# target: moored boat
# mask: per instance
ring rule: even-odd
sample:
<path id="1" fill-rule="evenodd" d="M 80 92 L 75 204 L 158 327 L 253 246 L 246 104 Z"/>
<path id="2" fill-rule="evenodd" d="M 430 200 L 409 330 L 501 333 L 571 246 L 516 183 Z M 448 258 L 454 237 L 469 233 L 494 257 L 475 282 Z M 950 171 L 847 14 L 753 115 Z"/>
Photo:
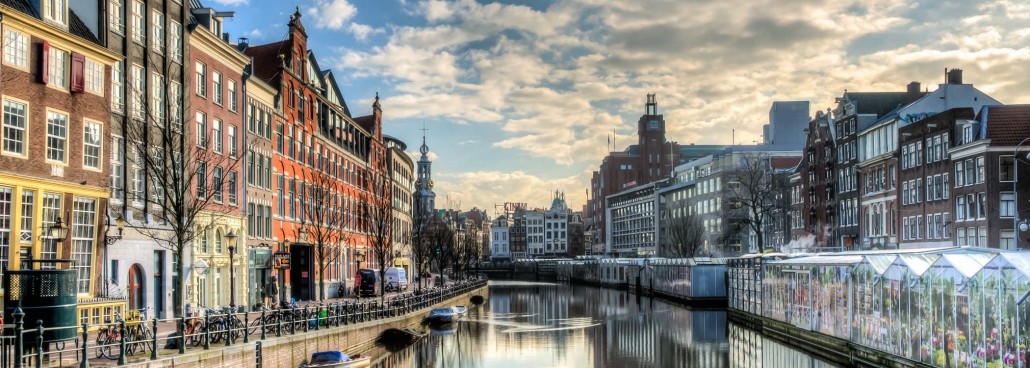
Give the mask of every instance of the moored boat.
<path id="1" fill-rule="evenodd" d="M 340 351 L 324 351 L 314 353 L 313 352 L 310 362 L 305 362 L 300 365 L 301 368 L 360 368 L 369 367 L 372 359 L 368 356 L 355 355 L 351 357 Z"/>
<path id="2" fill-rule="evenodd" d="M 431 310 L 426 320 L 430 323 L 449 323 L 454 322 L 458 317 L 458 313 L 452 308 L 449 307 L 445 308 L 438 308 Z"/>

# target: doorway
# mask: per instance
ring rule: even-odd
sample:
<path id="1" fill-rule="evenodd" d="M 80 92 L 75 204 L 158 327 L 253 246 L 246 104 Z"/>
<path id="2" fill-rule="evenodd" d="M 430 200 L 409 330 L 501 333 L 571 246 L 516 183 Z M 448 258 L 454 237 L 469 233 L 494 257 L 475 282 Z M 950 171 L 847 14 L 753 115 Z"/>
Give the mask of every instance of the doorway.
<path id="1" fill-rule="evenodd" d="M 133 264 L 129 270 L 126 289 L 128 296 L 128 306 L 129 310 L 137 310 L 145 307 L 145 297 L 143 279 L 144 281 L 142 267 L 138 264 Z"/>

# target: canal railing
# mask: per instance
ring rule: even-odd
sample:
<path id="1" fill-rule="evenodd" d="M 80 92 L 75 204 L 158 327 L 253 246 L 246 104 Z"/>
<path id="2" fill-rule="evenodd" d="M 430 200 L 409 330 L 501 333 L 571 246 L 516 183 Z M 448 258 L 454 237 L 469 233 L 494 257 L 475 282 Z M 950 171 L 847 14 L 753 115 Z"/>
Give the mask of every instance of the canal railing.
<path id="1" fill-rule="evenodd" d="M 131 320 L 119 319 L 111 323 L 93 324 L 83 323 L 78 326 L 47 327 L 40 321 L 27 321 L 20 309 L 15 309 L 13 324 L 5 325 L 4 335 L 0 337 L 0 367 L 31 367 L 72 366 L 87 367 L 94 362 L 109 360 L 120 366 L 132 362 L 152 361 L 171 355 L 211 349 L 215 347 L 245 344 L 280 336 L 304 334 L 309 332 L 395 317 L 421 310 L 485 286 L 485 278 L 471 281 L 457 282 L 446 287 L 427 289 L 417 294 L 413 292 L 389 297 L 340 302 L 319 303 L 253 312 L 205 309 L 203 315 L 167 319 Z M 44 341 L 45 332 L 74 330 L 80 337 L 63 341 Z"/>

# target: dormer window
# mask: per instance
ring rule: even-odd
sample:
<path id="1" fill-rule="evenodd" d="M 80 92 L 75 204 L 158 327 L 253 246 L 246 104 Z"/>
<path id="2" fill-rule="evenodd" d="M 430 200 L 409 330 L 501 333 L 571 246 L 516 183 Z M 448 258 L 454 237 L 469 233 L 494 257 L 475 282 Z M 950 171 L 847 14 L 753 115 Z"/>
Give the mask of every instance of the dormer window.
<path id="1" fill-rule="evenodd" d="M 46 20 L 54 22 L 67 27 L 67 15 L 68 9 L 66 0 L 44 0 L 44 6 L 43 13 Z"/>
<path id="2" fill-rule="evenodd" d="M 974 134 L 974 123 L 968 123 L 963 126 L 963 136 L 962 143 L 965 144 L 971 143 L 974 139 L 975 135 Z"/>

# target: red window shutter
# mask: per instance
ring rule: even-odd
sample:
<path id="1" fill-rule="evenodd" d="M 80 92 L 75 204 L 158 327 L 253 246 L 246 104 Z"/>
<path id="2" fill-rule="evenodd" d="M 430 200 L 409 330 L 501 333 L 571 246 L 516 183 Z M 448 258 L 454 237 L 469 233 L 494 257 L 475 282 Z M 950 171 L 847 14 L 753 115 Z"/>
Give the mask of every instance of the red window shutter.
<path id="1" fill-rule="evenodd" d="M 83 54 L 72 53 L 71 78 L 71 92 L 76 93 L 84 92 L 85 83 L 84 68 L 85 59 Z"/>
<path id="2" fill-rule="evenodd" d="M 40 60 L 40 70 L 39 75 L 41 83 L 46 84 L 48 83 L 48 68 L 49 46 L 48 42 L 44 40 L 40 45 L 40 57 L 37 59 Z"/>

